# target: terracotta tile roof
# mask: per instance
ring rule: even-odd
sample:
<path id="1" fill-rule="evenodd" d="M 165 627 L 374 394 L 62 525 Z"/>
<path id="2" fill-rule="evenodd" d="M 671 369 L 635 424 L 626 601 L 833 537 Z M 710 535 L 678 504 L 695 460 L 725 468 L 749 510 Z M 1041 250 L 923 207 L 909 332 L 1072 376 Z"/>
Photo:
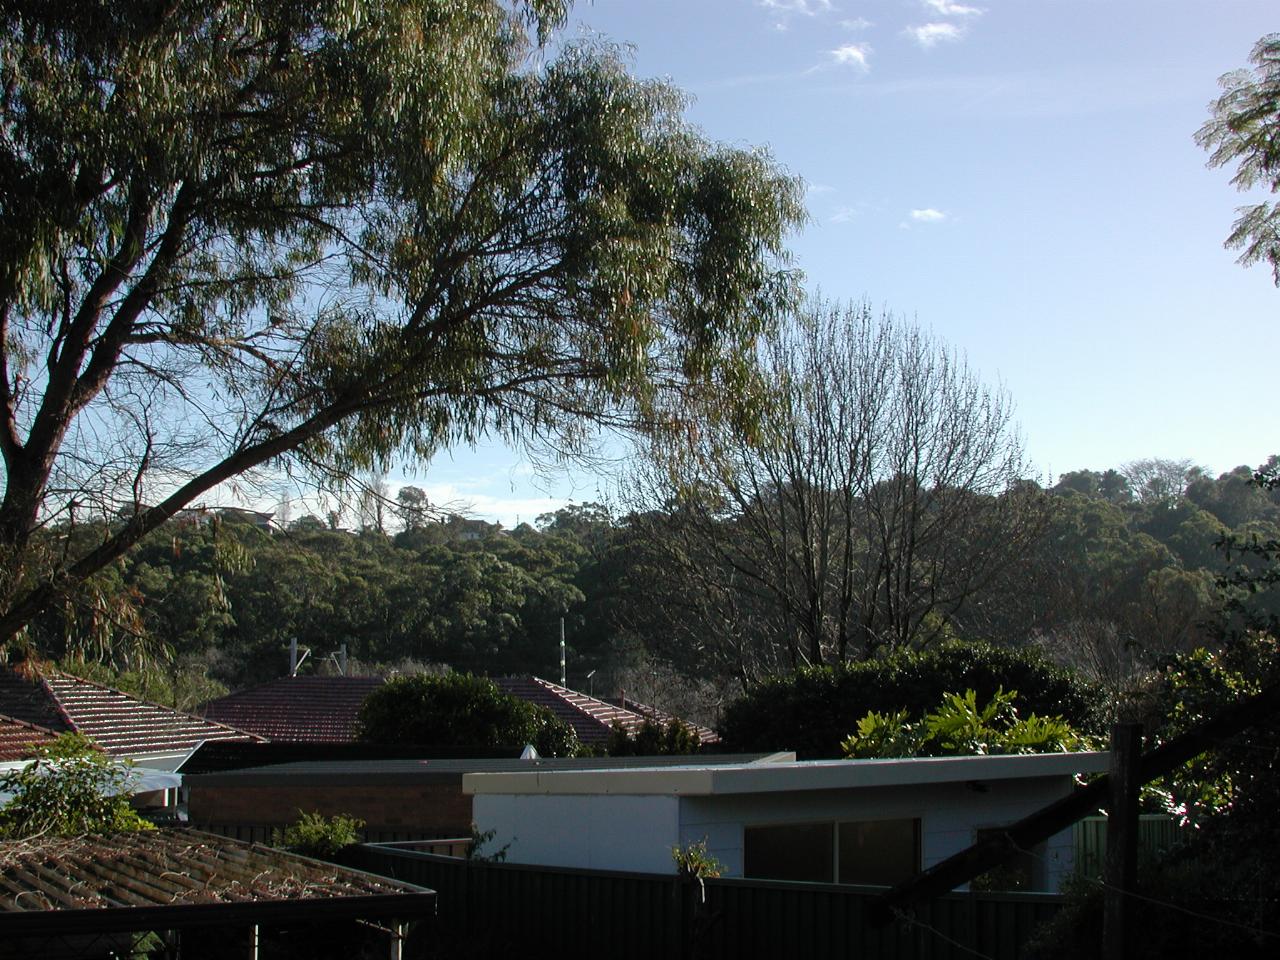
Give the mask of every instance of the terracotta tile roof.
<path id="1" fill-rule="evenodd" d="M 386 681 L 378 677 L 281 677 L 209 702 L 201 708 L 203 716 L 274 741 L 315 742 L 349 742 L 355 739 L 358 711 L 365 698 Z"/>
<path id="2" fill-rule="evenodd" d="M 209 702 L 201 708 L 203 716 L 274 741 L 309 742 L 349 742 L 355 740 L 358 711 L 365 698 L 386 681 L 377 677 L 281 677 Z M 571 727 L 583 743 L 598 747 L 608 743 L 614 719 L 633 735 L 648 718 L 669 722 L 672 716 L 628 700 L 625 707 L 532 676 L 493 679 L 502 691 L 552 710 Z M 703 743 L 718 743 L 718 736 L 708 728 L 693 727 Z"/>
<path id="3" fill-rule="evenodd" d="M 638 708 L 642 706 L 628 700 L 624 706 L 581 693 L 537 677 L 495 678 L 495 682 L 505 692 L 550 709 L 559 717 L 573 728 L 580 741 L 591 746 L 607 745 L 615 720 L 633 736 L 648 718 L 666 723 L 676 718 L 646 706 L 643 713 Z M 715 743 L 720 740 L 714 732 L 706 728 L 694 727 L 702 743 Z"/>
<path id="4" fill-rule="evenodd" d="M 15 718 L 0 715 L 0 762 L 26 759 L 35 748 L 52 742 L 58 736 L 54 732 L 40 726 L 24 722 Z"/>
<path id="5" fill-rule="evenodd" d="M 714 729 L 685 721 L 670 713 L 657 708 L 625 697 L 620 698 L 604 698 L 608 703 L 625 708 L 664 725 L 677 721 L 684 725 L 697 735 L 702 746 L 720 743 L 720 736 Z"/>
<path id="6" fill-rule="evenodd" d="M 105 686 L 64 674 L 52 674 L 44 678 L 26 679 L 9 670 L 0 670 L 0 712 L 23 722 L 43 726 L 55 733 L 80 732 L 109 754 L 135 756 L 186 751 L 207 740 L 242 740 L 253 738 L 243 731 L 142 700 Z"/>

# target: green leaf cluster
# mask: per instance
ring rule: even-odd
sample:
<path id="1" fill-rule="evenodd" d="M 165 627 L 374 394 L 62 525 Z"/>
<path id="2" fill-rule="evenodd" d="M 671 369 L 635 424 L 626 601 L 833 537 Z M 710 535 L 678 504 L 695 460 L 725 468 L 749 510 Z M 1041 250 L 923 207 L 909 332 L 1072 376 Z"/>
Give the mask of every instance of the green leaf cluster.
<path id="1" fill-rule="evenodd" d="M 491 680 L 462 673 L 452 673 L 441 676 L 417 675 L 395 677 L 369 695 L 359 711 L 359 739 L 373 743 L 481 747 L 521 747 L 531 743 L 542 756 L 562 757 L 575 755 L 581 747 L 572 729 L 549 710 L 504 693 Z"/>
<path id="2" fill-rule="evenodd" d="M 989 701 L 980 704 L 976 692 L 970 688 L 963 694 L 947 694 L 938 708 L 913 722 L 907 710 L 888 715 L 871 711 L 859 721 L 856 731 L 841 743 L 844 756 L 852 758 L 1047 753 L 1079 749 L 1085 741 L 1060 717 L 1019 716 L 1016 707 L 1017 691 L 998 688 Z"/>
<path id="3" fill-rule="evenodd" d="M 717 878 L 722 875 L 724 867 L 707 849 L 708 842 L 705 836 L 702 840 L 688 843 L 682 846 L 673 846 L 672 851 L 672 858 L 676 866 L 678 875 L 681 879 L 694 880 Z"/>
<path id="4" fill-rule="evenodd" d="M 1099 692 L 1031 649 L 1018 650 L 956 641 L 922 652 L 910 651 L 886 658 L 834 667 L 814 668 L 767 679 L 727 706 L 718 728 L 727 749 L 747 751 L 792 749 L 805 758 L 841 757 L 841 744 L 870 712 L 883 716 L 884 722 L 875 726 L 877 737 L 892 738 L 899 727 L 892 722 L 900 713 L 915 719 L 935 709 L 955 690 L 972 691 L 985 710 L 998 695 L 1022 713 L 1063 718 L 1072 728 L 1090 733 L 1100 725 L 1102 702 Z"/>
<path id="5" fill-rule="evenodd" d="M 300 812 L 299 820 L 282 830 L 273 831 L 272 844 L 306 856 L 322 859 L 331 859 L 343 849 L 361 841 L 360 832 L 366 824 L 360 819 L 337 815 L 328 818 L 317 812 Z"/>
<path id="6" fill-rule="evenodd" d="M 67 837 L 153 829 L 128 803 L 133 776 L 127 763 L 105 755 L 80 734 L 64 734 L 51 744 L 38 750 L 35 759 L 24 768 L 0 774 L 0 790 L 13 796 L 0 811 L 0 839 L 21 840 L 45 836 Z"/>

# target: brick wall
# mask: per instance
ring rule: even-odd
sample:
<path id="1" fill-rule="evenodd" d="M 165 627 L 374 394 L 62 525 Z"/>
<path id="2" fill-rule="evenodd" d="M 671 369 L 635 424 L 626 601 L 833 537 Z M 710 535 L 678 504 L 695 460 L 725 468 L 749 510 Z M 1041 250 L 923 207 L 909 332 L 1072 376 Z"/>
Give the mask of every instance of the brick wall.
<path id="1" fill-rule="evenodd" d="M 395 785 L 345 786 L 191 786 L 189 796 L 189 817 L 192 825 L 213 824 L 286 825 L 297 820 L 300 812 L 318 812 L 326 816 L 343 815 L 365 820 L 369 831 L 402 831 L 426 835 L 451 836 L 469 836 L 472 818 L 471 797 L 463 794 L 459 784 L 409 786 Z"/>

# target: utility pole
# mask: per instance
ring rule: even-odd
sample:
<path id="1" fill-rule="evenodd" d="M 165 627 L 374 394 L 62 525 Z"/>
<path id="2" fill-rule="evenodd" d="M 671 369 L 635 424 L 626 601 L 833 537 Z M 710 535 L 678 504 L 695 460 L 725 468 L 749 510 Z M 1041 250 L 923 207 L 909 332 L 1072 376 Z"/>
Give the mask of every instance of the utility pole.
<path id="1" fill-rule="evenodd" d="M 560 616 L 560 640 L 559 644 L 560 656 L 560 685 L 563 687 L 567 686 L 566 661 L 566 647 L 564 617 Z"/>
<path id="2" fill-rule="evenodd" d="M 1128 899 L 1136 884 L 1139 794 L 1141 783 L 1138 762 L 1141 756 L 1142 728 L 1141 724 L 1115 724 L 1112 728 L 1106 851 L 1104 877 L 1103 960 L 1124 960 L 1129 954 L 1126 948 L 1133 938 L 1132 926 L 1127 923 Z"/>

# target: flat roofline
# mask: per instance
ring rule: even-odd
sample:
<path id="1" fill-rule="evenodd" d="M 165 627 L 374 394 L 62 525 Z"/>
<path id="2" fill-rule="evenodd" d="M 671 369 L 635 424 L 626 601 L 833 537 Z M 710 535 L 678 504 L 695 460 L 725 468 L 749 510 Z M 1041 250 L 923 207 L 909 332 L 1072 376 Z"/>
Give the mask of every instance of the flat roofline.
<path id="1" fill-rule="evenodd" d="M 302 761 L 196 774 L 183 774 L 184 784 L 194 789 L 209 787 L 312 786 L 339 786 L 460 784 L 465 775 L 475 772 L 524 774 L 530 771 L 552 771 L 569 769 L 578 772 L 609 770 L 659 770 L 688 767 L 682 762 L 654 764 L 651 758 L 546 758 L 538 760 L 522 760 L 506 758 L 454 759 L 417 759 Z M 796 757 L 792 751 L 770 754 L 743 754 L 703 763 L 698 766 L 745 768 L 768 764 L 792 765 Z"/>
<path id="2" fill-rule="evenodd" d="M 833 790 L 1065 776 L 1106 771 L 1109 763 L 1109 751 L 1046 754 L 816 761 L 711 767 L 694 764 L 661 768 L 635 768 L 623 770 L 547 770 L 513 773 L 467 773 L 461 780 L 464 794 L 661 795 L 702 796 Z"/>

